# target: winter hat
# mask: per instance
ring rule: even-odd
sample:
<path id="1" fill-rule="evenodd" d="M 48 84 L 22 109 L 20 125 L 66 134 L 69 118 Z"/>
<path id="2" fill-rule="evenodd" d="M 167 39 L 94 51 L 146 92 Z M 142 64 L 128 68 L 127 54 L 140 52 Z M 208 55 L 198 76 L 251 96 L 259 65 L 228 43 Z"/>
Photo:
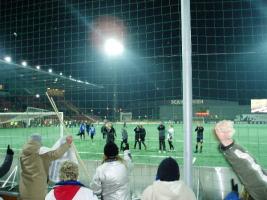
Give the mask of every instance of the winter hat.
<path id="1" fill-rule="evenodd" d="M 64 161 L 61 166 L 60 171 L 60 177 L 59 175 L 60 180 L 66 181 L 71 180 L 77 180 L 78 178 L 79 173 L 78 166 L 77 164 L 71 161 Z"/>
<path id="2" fill-rule="evenodd" d="M 42 143 L 42 137 L 41 136 L 36 134 L 37 135 L 32 135 L 30 139 L 37 142 Z"/>
<path id="3" fill-rule="evenodd" d="M 116 144 L 112 142 L 110 142 L 106 144 L 104 148 L 104 153 L 106 157 L 110 158 L 114 158 L 118 155 L 119 151 L 119 150 Z"/>
<path id="4" fill-rule="evenodd" d="M 166 181 L 174 181 L 179 180 L 180 176 L 179 167 L 177 161 L 170 157 L 165 159 L 160 163 L 160 164 L 158 168 L 157 175 L 157 180 Z"/>

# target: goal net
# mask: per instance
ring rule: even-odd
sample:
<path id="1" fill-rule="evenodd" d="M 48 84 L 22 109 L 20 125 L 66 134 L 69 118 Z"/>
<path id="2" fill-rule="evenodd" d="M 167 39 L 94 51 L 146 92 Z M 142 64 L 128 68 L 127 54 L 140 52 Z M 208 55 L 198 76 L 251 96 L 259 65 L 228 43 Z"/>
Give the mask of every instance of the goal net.
<path id="1" fill-rule="evenodd" d="M 132 121 L 132 112 L 120 112 L 120 121 L 123 122 L 127 122 Z"/>
<path id="2" fill-rule="evenodd" d="M 8 112 L 0 113 L 0 124 L 1 134 L 0 149 L 4 150 L 7 144 L 10 144 L 12 148 L 21 149 L 23 145 L 28 139 L 32 134 L 40 134 L 43 139 L 43 144 L 51 146 L 59 137 L 63 136 L 63 127 L 60 123 L 55 112 L 50 111 L 38 108 L 28 107 L 25 112 Z M 63 120 L 63 113 L 60 111 L 59 115 Z"/>

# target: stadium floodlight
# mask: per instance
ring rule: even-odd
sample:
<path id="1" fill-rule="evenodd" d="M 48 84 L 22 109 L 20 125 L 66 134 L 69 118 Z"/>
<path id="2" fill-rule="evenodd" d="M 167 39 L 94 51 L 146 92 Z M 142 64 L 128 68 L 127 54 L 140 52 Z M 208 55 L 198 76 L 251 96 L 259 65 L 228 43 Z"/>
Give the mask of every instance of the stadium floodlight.
<path id="1" fill-rule="evenodd" d="M 122 42 L 119 41 L 113 38 L 110 38 L 106 40 L 104 44 L 104 50 L 107 55 L 113 57 L 118 56 L 122 54 L 124 50 L 124 46 L 123 46 Z"/>
<path id="2" fill-rule="evenodd" d="M 52 73 L 52 69 L 51 68 L 47 71 L 50 73 Z"/>
<path id="3" fill-rule="evenodd" d="M 72 77 L 70 74 L 69 76 L 70 80 Z"/>
<path id="4" fill-rule="evenodd" d="M 37 97 L 35 98 L 40 98 L 40 95 L 38 94 L 34 95 Z"/>
<path id="5" fill-rule="evenodd" d="M 22 63 L 22 66 L 26 67 L 24 66 L 27 66 L 27 62 L 26 61 L 22 61 L 21 65 Z"/>
<path id="6" fill-rule="evenodd" d="M 64 74 L 61 72 L 58 74 L 61 76 Z"/>
<path id="7" fill-rule="evenodd" d="M 38 64 L 36 67 L 37 70 L 40 70 L 40 66 Z"/>
<path id="8" fill-rule="evenodd" d="M 7 56 L 3 59 L 7 62 L 10 63 L 12 59 L 11 58 L 10 56 Z"/>

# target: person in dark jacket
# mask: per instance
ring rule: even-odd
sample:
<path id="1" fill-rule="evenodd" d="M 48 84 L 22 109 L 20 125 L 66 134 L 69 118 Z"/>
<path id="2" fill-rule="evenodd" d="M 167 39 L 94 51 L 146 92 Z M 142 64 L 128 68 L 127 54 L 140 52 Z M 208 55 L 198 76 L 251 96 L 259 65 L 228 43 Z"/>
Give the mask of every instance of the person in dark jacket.
<path id="1" fill-rule="evenodd" d="M 146 151 L 147 147 L 145 143 L 146 132 L 145 128 L 141 125 L 140 126 L 141 131 L 140 136 L 141 142 L 144 146 L 144 147 Z"/>
<path id="2" fill-rule="evenodd" d="M 101 128 L 101 132 L 103 136 L 103 139 L 106 139 L 107 133 L 106 126 L 106 122 L 104 122 L 103 126 Z"/>
<path id="3" fill-rule="evenodd" d="M 230 164 L 243 185 L 247 191 L 250 195 L 252 197 L 256 200 L 266 200 L 267 194 L 267 173 L 244 148 L 237 144 L 235 142 L 232 138 L 233 134 L 235 133 L 235 129 L 233 127 L 234 123 L 228 120 L 224 120 L 217 123 L 214 130 L 216 136 L 220 143 L 219 146 L 220 151 L 222 152 L 225 158 Z"/>
<path id="4" fill-rule="evenodd" d="M 110 122 L 109 121 L 106 125 L 106 130 L 107 134 L 106 143 L 112 142 L 114 143 L 116 135 L 116 132 L 114 128 L 113 127 L 112 123 Z"/>
<path id="5" fill-rule="evenodd" d="M 193 153 L 198 153 L 198 146 L 200 146 L 200 153 L 202 153 L 203 143 L 203 134 L 204 130 L 203 126 L 199 124 L 196 128 L 195 131 L 196 133 L 197 131 L 197 135 L 196 142 L 197 140 L 195 152 Z"/>
<path id="6" fill-rule="evenodd" d="M 138 142 L 139 150 L 141 150 L 141 131 L 142 131 L 140 127 L 140 125 L 137 125 L 135 129 L 134 128 L 135 136 L 135 140 L 134 149 L 136 149 L 136 145 Z"/>
<path id="7" fill-rule="evenodd" d="M 164 153 L 166 153 L 165 138 L 165 127 L 162 121 L 159 126 L 157 128 L 159 132 L 159 152 L 160 154 L 163 150 Z"/>
<path id="8" fill-rule="evenodd" d="M 10 145 L 8 145 L 7 148 L 5 159 L 3 163 L 0 168 L 0 178 L 2 178 L 10 169 L 12 164 L 14 152 L 13 151 L 10 147 Z"/>

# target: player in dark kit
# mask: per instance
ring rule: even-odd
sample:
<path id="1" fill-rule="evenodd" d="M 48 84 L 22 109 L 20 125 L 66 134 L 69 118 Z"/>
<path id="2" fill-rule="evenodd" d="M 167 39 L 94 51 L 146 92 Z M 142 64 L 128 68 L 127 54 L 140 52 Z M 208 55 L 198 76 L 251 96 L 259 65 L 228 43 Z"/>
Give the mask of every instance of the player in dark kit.
<path id="1" fill-rule="evenodd" d="M 165 127 L 162 121 L 159 126 L 157 128 L 159 132 L 159 152 L 160 154 L 163 150 L 164 153 L 166 153 L 165 138 Z"/>
<path id="2" fill-rule="evenodd" d="M 136 149 L 136 145 L 138 142 L 139 148 L 140 151 L 141 149 L 141 133 L 142 131 L 140 125 L 137 125 L 135 129 L 134 128 L 135 136 L 135 140 L 134 149 Z"/>
<path id="3" fill-rule="evenodd" d="M 147 147 L 145 143 L 146 132 L 145 128 L 141 125 L 140 126 L 141 131 L 140 136 L 141 142 L 144 146 L 146 151 Z"/>
<path id="4" fill-rule="evenodd" d="M 199 125 L 198 125 L 195 130 L 196 133 L 197 131 L 197 140 L 196 149 L 194 153 L 198 153 L 198 147 L 200 143 L 200 153 L 202 153 L 202 149 L 203 145 L 202 146 L 203 142 L 203 134 L 204 130 L 203 126 Z"/>
<path id="5" fill-rule="evenodd" d="M 106 124 L 106 122 L 104 122 L 103 126 L 101 128 L 101 132 L 103 136 L 103 139 L 105 139 L 107 135 Z"/>

